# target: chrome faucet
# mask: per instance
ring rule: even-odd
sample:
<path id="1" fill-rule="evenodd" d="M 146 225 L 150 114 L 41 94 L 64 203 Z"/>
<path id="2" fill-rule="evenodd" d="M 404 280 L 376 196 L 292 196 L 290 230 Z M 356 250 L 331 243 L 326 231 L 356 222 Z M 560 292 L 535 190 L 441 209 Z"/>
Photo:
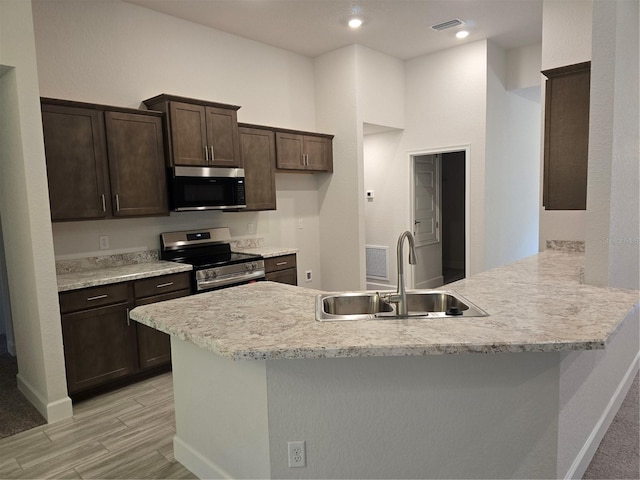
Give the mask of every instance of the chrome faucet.
<path id="1" fill-rule="evenodd" d="M 406 316 L 408 312 L 406 297 L 406 291 L 404 279 L 403 246 L 405 238 L 408 239 L 409 247 L 409 264 L 413 265 L 417 264 L 416 251 L 415 253 L 414 238 L 410 231 L 404 231 L 399 237 L 397 245 L 397 271 L 398 275 L 397 290 L 396 294 L 388 297 L 387 301 L 397 304 L 396 313 L 399 316 Z"/>

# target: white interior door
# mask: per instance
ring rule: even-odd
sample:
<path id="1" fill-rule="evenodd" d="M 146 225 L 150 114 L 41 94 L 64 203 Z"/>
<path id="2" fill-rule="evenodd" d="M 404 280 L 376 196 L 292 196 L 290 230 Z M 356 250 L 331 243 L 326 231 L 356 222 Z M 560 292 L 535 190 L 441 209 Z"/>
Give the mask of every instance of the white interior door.
<path id="1" fill-rule="evenodd" d="M 413 232 L 416 243 L 416 246 L 424 246 L 439 242 L 439 175 L 440 154 L 414 157 L 414 225 Z"/>
<path id="2" fill-rule="evenodd" d="M 442 268 L 440 234 L 440 168 L 441 164 L 440 154 L 426 154 L 413 156 L 413 230 L 418 264 L 413 267 L 413 288 L 420 289 L 433 288 L 442 285 Z"/>

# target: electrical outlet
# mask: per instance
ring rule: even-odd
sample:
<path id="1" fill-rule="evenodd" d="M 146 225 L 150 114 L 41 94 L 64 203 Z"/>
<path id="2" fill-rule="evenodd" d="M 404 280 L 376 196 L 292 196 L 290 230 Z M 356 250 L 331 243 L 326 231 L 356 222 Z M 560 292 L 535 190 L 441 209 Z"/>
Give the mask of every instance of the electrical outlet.
<path id="1" fill-rule="evenodd" d="M 305 441 L 289 441 L 288 444 L 288 464 L 290 468 L 297 467 L 306 467 L 306 456 Z"/>
<path id="2" fill-rule="evenodd" d="M 304 229 L 304 223 L 302 218 L 298 219 L 298 229 Z"/>
<path id="3" fill-rule="evenodd" d="M 309 270 L 305 272 L 305 281 L 307 282 L 311 282 L 312 280 L 312 270 Z"/>
<path id="4" fill-rule="evenodd" d="M 255 225 L 252 223 L 248 223 L 247 226 L 247 230 L 248 234 L 254 234 L 255 232 Z"/>
<path id="5" fill-rule="evenodd" d="M 105 250 L 109 249 L 109 237 L 107 236 L 100 236 L 99 239 L 99 245 L 101 250 Z"/>

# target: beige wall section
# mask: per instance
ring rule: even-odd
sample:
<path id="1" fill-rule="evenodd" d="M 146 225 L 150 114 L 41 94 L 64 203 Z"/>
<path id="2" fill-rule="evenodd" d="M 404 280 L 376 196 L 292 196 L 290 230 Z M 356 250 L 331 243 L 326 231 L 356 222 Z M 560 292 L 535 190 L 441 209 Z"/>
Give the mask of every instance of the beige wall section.
<path id="1" fill-rule="evenodd" d="M 487 41 L 478 41 L 407 61 L 406 66 L 406 120 L 401 151 L 403 157 L 399 165 L 402 170 L 397 173 L 404 181 L 397 187 L 405 191 L 410 191 L 410 155 L 442 151 L 463 150 L 468 147 L 467 193 L 470 219 L 467 226 L 467 275 L 484 271 L 485 157 L 487 75 Z M 439 276 L 437 256 L 441 253 L 437 244 L 432 252 L 418 261 L 434 271 L 425 273 L 425 279 Z M 398 214 L 408 223 L 411 219 L 410 200 L 408 196 Z"/>
<path id="2" fill-rule="evenodd" d="M 10 68 L 0 79 L 0 198 L 0 216 L 2 220 L 13 322 L 18 362 L 18 387 L 50 423 L 73 415 L 71 402 L 67 395 L 60 320 L 52 243 L 47 184 L 41 122 L 31 3 L 23 1 L 0 1 L 0 64 Z"/>
<path id="3" fill-rule="evenodd" d="M 542 46 L 542 64 L 541 71 L 549 69 L 591 60 L 592 0 L 571 1 L 561 0 L 544 0 L 543 5 Z M 539 250 L 546 250 L 546 240 L 573 240 L 584 241 L 586 228 L 586 211 L 546 211 L 542 205 L 542 188 L 540 194 L 540 217 Z M 541 154 L 541 162 L 540 166 L 541 178 L 540 184 L 542 187 L 543 163 L 543 154 Z M 542 85 L 542 99 L 545 95 L 544 79 Z M 544 102 L 542 102 L 543 117 L 544 119 Z"/>
<path id="4" fill-rule="evenodd" d="M 639 98 L 638 83 L 639 73 L 638 2 L 630 0 L 614 2 L 595 0 L 594 5 L 593 42 L 593 58 L 592 62 L 587 213 L 588 228 L 586 238 L 585 279 L 588 283 L 635 289 L 640 289 L 640 212 L 638 193 L 640 189 L 639 154 Z"/>
<path id="5" fill-rule="evenodd" d="M 336 136 L 334 140 L 334 174 L 318 177 L 319 184 L 321 263 L 323 267 L 323 290 L 363 290 L 365 286 L 364 240 L 364 220 L 363 203 L 359 201 L 363 193 L 362 138 L 362 123 L 358 124 L 356 83 L 357 45 L 352 45 L 320 56 L 314 60 L 316 85 L 316 111 L 318 128 L 330 128 Z"/>

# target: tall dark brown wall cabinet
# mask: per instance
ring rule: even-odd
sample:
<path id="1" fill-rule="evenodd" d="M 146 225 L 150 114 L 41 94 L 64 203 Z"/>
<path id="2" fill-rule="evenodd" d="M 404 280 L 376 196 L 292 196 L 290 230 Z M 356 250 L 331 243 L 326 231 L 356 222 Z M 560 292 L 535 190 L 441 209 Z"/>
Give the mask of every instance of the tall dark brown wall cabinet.
<path id="1" fill-rule="evenodd" d="M 240 124 L 239 128 L 241 152 L 245 173 L 246 199 L 247 206 L 246 210 L 276 210 L 275 166 L 276 157 L 275 134 L 271 128 L 244 124 Z"/>
<path id="2" fill-rule="evenodd" d="M 585 210 L 587 193 L 587 173 L 589 122 L 590 84 L 590 61 L 549 70 L 541 72 L 546 76 L 544 146 L 543 205 L 546 210 Z"/>
<path id="3" fill-rule="evenodd" d="M 168 215 L 165 165 L 161 113 L 42 98 L 41 103 L 43 128 L 52 221 L 91 220 L 118 217 Z"/>

